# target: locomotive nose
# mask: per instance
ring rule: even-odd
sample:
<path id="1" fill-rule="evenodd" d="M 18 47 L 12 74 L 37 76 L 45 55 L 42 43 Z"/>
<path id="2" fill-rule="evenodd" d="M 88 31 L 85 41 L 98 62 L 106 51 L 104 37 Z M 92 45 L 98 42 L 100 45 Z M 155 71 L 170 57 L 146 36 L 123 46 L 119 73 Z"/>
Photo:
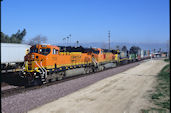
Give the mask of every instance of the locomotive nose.
<path id="1" fill-rule="evenodd" d="M 25 56 L 25 61 L 35 61 L 40 57 L 34 53 L 31 53 Z"/>

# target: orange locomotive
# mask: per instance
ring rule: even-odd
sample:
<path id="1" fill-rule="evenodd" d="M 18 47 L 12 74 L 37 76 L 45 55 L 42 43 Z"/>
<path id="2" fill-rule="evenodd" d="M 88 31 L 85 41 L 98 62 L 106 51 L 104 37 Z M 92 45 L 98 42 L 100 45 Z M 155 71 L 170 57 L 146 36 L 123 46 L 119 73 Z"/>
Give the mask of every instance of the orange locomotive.
<path id="1" fill-rule="evenodd" d="M 49 81 L 59 80 L 65 77 L 72 76 L 80 74 L 84 74 L 103 70 L 105 68 L 114 67 L 116 64 L 115 55 L 113 51 L 105 50 L 98 48 L 97 49 L 93 48 L 73 47 L 67 47 L 48 45 L 35 45 L 30 48 L 30 53 L 25 56 L 25 65 L 24 76 L 27 80 L 28 81 L 27 85 L 34 84 L 40 84 L 45 83 Z"/>

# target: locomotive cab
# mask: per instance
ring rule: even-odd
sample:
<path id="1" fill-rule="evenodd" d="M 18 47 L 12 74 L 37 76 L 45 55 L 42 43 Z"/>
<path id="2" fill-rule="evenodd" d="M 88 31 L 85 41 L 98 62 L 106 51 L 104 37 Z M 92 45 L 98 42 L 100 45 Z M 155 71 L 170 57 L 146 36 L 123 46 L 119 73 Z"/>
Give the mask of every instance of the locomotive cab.
<path id="1" fill-rule="evenodd" d="M 46 67 L 48 58 L 50 60 L 52 56 L 57 55 L 59 52 L 59 48 L 55 46 L 43 45 L 35 45 L 30 48 L 30 52 L 25 56 L 25 71 L 30 72 L 35 72 L 33 71 L 40 72 L 40 68 L 49 68 L 47 67 Z"/>

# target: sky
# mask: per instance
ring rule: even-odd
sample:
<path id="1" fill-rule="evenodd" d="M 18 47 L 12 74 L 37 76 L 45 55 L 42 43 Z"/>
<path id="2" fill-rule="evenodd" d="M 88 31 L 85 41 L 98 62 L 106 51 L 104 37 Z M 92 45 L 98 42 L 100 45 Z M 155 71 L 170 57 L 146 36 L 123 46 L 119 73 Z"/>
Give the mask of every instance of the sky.
<path id="1" fill-rule="evenodd" d="M 28 41 L 38 35 L 45 36 L 47 37 L 49 43 L 63 43 L 63 38 L 64 38 L 71 34 L 70 42 L 75 43 L 77 40 L 82 43 L 95 42 L 108 42 L 108 31 L 110 30 L 111 42 L 116 42 L 139 43 L 166 43 L 169 39 L 170 35 L 169 20 L 170 17 L 169 12 L 169 0 L 3 0 L 1 4 L 1 28 L 3 33 L 10 35 L 17 32 L 20 28 L 20 30 L 26 29 L 27 33 L 24 40 Z"/>

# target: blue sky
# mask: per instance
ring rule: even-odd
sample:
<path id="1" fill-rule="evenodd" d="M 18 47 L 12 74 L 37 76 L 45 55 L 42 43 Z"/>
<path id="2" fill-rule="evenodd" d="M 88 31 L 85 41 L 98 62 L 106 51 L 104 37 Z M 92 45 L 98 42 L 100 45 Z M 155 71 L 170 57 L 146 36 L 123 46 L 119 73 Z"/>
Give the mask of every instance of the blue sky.
<path id="1" fill-rule="evenodd" d="M 109 29 L 111 32 L 111 41 L 113 42 L 148 43 L 165 43 L 169 38 L 170 33 L 169 30 L 169 0 L 3 0 L 1 4 L 1 21 L 2 25 L 1 26 L 3 32 L 9 35 L 16 33 L 18 29 L 23 30 L 21 29 L 26 28 L 27 33 L 25 37 L 26 41 L 38 35 L 46 36 L 48 38 L 48 42 L 52 43 L 56 42 L 61 43 L 63 38 L 71 34 L 71 42 L 75 42 L 78 40 L 83 43 L 86 42 L 107 42 L 108 40 L 107 34 Z"/>

